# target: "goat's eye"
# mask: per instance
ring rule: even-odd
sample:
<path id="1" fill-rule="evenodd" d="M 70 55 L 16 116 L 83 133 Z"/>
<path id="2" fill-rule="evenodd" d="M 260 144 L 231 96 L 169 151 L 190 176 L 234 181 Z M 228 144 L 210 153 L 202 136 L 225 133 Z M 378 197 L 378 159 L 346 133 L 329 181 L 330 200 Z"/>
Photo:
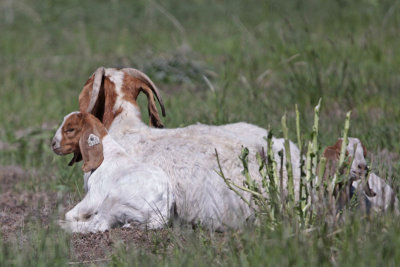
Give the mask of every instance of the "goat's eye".
<path id="1" fill-rule="evenodd" d="M 70 133 L 76 130 L 74 128 L 70 128 L 65 131 L 68 133 Z"/>

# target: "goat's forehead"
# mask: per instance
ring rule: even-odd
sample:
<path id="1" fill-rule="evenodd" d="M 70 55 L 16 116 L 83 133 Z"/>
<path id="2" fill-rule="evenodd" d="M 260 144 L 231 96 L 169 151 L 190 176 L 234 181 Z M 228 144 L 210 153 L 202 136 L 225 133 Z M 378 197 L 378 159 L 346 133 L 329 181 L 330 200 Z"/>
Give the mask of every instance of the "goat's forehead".
<path id="1" fill-rule="evenodd" d="M 76 117 L 73 115 L 76 115 L 80 112 L 74 111 L 76 112 L 72 112 L 64 117 L 63 121 L 61 125 L 62 126 L 69 122 L 73 122 L 74 121 L 74 117 Z"/>

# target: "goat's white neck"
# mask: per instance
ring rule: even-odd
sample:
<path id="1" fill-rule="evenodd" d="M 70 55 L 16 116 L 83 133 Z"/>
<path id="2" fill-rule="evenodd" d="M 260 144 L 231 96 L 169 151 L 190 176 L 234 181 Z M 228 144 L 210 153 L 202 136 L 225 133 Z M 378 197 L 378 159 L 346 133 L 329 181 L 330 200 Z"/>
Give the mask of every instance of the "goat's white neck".
<path id="1" fill-rule="evenodd" d="M 110 134 L 111 133 L 117 133 L 122 134 L 128 131 L 132 131 L 132 129 L 136 129 L 148 127 L 142 120 L 141 117 L 139 109 L 131 103 L 125 100 L 122 100 L 120 106 L 122 108 L 122 112 L 115 117 L 109 129 Z"/>
<path id="2" fill-rule="evenodd" d="M 102 141 L 103 145 L 103 149 L 104 161 L 107 161 L 116 157 L 116 156 L 120 157 L 122 154 L 126 154 L 125 150 L 109 135 L 105 135 L 107 136 L 104 136 Z"/>
<path id="3" fill-rule="evenodd" d="M 114 119 L 109 129 L 109 133 L 114 131 L 119 132 L 123 132 L 129 128 L 140 128 L 146 126 L 141 119 L 141 116 L 139 108 L 130 102 L 125 99 L 125 94 L 122 89 L 124 80 L 124 76 L 126 75 L 123 71 L 112 69 L 106 69 L 105 75 L 114 83 L 117 98 L 112 110 L 114 114 L 120 110 L 122 110 Z"/>

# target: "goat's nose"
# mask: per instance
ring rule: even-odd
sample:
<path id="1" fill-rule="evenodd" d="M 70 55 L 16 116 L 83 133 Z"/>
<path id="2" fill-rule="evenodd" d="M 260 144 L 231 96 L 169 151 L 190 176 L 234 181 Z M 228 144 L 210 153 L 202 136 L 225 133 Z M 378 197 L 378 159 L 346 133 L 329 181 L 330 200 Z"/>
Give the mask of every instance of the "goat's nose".
<path id="1" fill-rule="evenodd" d="M 57 141 L 53 140 L 51 145 L 53 149 L 56 145 L 56 142 Z"/>

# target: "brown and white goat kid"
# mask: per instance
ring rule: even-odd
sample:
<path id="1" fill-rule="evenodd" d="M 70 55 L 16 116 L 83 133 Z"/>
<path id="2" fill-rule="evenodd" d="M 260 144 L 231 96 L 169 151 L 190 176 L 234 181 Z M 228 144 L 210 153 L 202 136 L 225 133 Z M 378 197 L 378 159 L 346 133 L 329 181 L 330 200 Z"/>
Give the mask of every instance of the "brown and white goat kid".
<path id="1" fill-rule="evenodd" d="M 368 173 L 368 168 L 366 160 L 367 152 L 366 148 L 358 138 L 350 138 L 347 139 L 349 142 L 346 149 L 346 153 L 352 163 L 350 168 L 349 187 L 344 189 L 348 192 L 343 195 L 347 200 L 340 200 L 343 203 L 349 200 L 350 194 L 351 191 L 358 192 L 362 192 L 367 202 L 367 206 L 375 211 L 383 211 L 387 210 L 391 207 L 394 207 L 395 212 L 398 213 L 398 200 L 392 188 L 381 178 L 374 173 L 369 173 L 368 177 L 366 176 Z M 330 174 L 332 175 L 336 168 L 336 164 L 339 158 L 342 144 L 342 139 L 338 139 L 336 143 L 332 146 L 327 147 L 324 152 L 324 155 L 330 164 Z"/>
<path id="2" fill-rule="evenodd" d="M 88 175 L 87 186 L 87 193 L 82 201 L 76 205 L 73 209 L 66 213 L 65 220 L 61 222 L 61 226 L 68 231 L 77 232 L 89 232 L 104 231 L 117 225 L 136 224 L 153 229 L 163 227 L 169 219 L 171 205 L 173 201 L 173 196 L 167 176 L 161 169 L 153 165 L 140 163 L 126 153 L 124 149 L 108 134 L 106 129 L 98 119 L 92 115 L 87 113 L 73 112 L 66 116 L 63 122 L 57 131 L 53 140 L 52 147 L 54 152 L 59 155 L 64 155 L 72 153 L 81 154 L 84 162 L 82 168 Z"/>
<path id="3" fill-rule="evenodd" d="M 252 213 L 252 209 L 245 204 L 234 192 L 230 191 L 217 172 L 219 169 L 215 154 L 217 149 L 225 176 L 237 184 L 242 184 L 244 178 L 241 172 L 244 168 L 238 156 L 244 146 L 250 150 L 249 161 L 249 171 L 254 179 L 261 180 L 255 155 L 267 146 L 264 137 L 269 134 L 265 129 L 244 122 L 218 126 L 198 124 L 182 128 L 168 129 L 156 129 L 163 127 L 154 100 L 154 94 L 159 101 L 163 115 L 165 114 L 162 100 L 153 82 L 143 73 L 134 69 L 117 69 L 100 67 L 87 81 L 79 97 L 80 111 L 91 113 L 101 120 L 113 138 L 133 157 L 139 161 L 158 166 L 166 172 L 170 180 L 175 198 L 177 215 L 187 222 L 200 223 L 213 229 L 222 231 L 228 228 L 238 228 Z M 295 189 L 295 193 L 298 199 L 300 172 L 300 153 L 297 147 L 291 142 L 290 147 Z M 158 128 L 149 127 L 140 119 L 140 110 L 135 100 L 140 92 L 144 92 L 148 99 L 148 108 L 151 126 Z M 283 139 L 274 139 L 273 151 L 280 170 L 281 161 L 278 152 L 285 149 Z M 284 163 L 282 167 L 285 186 L 287 181 L 286 160 L 284 152 Z M 249 199 L 249 194 L 243 193 Z M 79 160 L 78 154 L 74 159 Z"/>

